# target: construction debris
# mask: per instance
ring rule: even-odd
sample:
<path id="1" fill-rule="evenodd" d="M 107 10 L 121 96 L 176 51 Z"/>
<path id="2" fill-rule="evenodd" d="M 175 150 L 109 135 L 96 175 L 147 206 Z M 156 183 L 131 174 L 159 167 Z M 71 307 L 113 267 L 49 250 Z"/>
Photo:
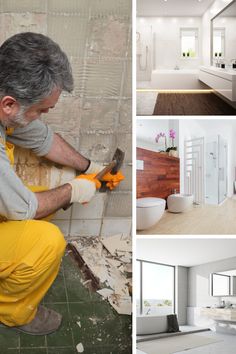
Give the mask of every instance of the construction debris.
<path id="1" fill-rule="evenodd" d="M 112 307 L 120 314 L 124 314 L 131 315 L 132 306 L 131 302 L 132 282 L 131 276 L 132 270 L 132 253 L 131 236 L 125 236 L 122 234 L 100 239 L 100 238 L 91 237 L 88 242 L 88 237 L 80 237 L 79 240 L 71 242 L 71 249 L 75 251 L 79 254 L 80 263 L 82 262 L 82 268 L 86 270 L 86 275 L 92 275 L 91 278 L 96 280 L 96 284 L 99 284 L 97 291 L 103 298 L 108 300 Z M 88 277 L 83 284 L 88 283 Z"/>
<path id="2" fill-rule="evenodd" d="M 84 348 L 82 343 L 78 343 L 80 344 L 77 344 L 76 348 L 78 353 L 83 353 L 84 352 Z"/>

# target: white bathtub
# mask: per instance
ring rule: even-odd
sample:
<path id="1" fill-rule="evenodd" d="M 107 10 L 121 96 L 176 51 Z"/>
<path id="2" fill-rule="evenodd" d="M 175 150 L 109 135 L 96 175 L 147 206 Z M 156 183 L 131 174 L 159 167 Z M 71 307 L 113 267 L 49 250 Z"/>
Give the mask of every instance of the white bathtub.
<path id="1" fill-rule="evenodd" d="M 202 89 L 206 87 L 200 82 L 198 78 L 199 74 L 199 70 L 193 69 L 168 70 L 166 69 L 160 69 L 158 70 L 153 70 L 151 77 L 150 88 L 161 89 L 177 89 L 175 90 L 182 89 Z"/>

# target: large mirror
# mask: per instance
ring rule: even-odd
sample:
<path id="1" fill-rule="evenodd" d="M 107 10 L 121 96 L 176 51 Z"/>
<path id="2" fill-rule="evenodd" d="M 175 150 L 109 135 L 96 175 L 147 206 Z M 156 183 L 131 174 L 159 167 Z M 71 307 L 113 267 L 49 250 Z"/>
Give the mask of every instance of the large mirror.
<path id="1" fill-rule="evenodd" d="M 232 68 L 236 69 L 236 0 L 234 0 L 221 12 L 216 16 L 212 19 L 211 50 L 212 65 L 216 66 L 220 66 L 226 69 Z"/>
<path id="2" fill-rule="evenodd" d="M 231 270 L 220 272 L 211 273 L 210 282 L 211 296 L 220 296 L 218 297 L 225 296 L 236 296 L 236 269 L 232 270 Z"/>

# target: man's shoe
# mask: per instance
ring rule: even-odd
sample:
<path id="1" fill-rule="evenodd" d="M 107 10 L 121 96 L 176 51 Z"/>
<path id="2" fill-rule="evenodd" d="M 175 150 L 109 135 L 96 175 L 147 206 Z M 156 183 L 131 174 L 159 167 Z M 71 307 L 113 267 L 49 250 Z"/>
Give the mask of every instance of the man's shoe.
<path id="1" fill-rule="evenodd" d="M 27 334 L 34 335 L 46 335 L 51 333 L 55 331 L 60 327 L 62 320 L 62 316 L 58 313 L 55 311 L 51 309 L 49 309 L 39 304 L 38 309 L 35 318 L 29 323 L 25 325 L 13 327 L 8 327 Z"/>

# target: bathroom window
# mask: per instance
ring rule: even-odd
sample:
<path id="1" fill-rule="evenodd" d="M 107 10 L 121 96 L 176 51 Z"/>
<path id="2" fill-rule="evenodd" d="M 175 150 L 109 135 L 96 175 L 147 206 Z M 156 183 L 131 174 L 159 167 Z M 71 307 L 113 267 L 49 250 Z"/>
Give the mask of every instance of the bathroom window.
<path id="1" fill-rule="evenodd" d="M 217 58 L 224 57 L 225 53 L 225 28 L 214 28 L 213 33 L 213 58 Z"/>
<path id="2" fill-rule="evenodd" d="M 181 57 L 184 58 L 194 58 L 198 57 L 198 29 L 196 28 L 182 28 L 180 29 L 181 47 Z"/>
<path id="3" fill-rule="evenodd" d="M 137 275 L 139 279 L 138 283 L 137 292 L 137 314 L 150 315 L 165 315 L 174 313 L 174 295 L 175 273 L 175 267 L 173 266 L 138 260 L 139 265 L 137 267 Z"/>

